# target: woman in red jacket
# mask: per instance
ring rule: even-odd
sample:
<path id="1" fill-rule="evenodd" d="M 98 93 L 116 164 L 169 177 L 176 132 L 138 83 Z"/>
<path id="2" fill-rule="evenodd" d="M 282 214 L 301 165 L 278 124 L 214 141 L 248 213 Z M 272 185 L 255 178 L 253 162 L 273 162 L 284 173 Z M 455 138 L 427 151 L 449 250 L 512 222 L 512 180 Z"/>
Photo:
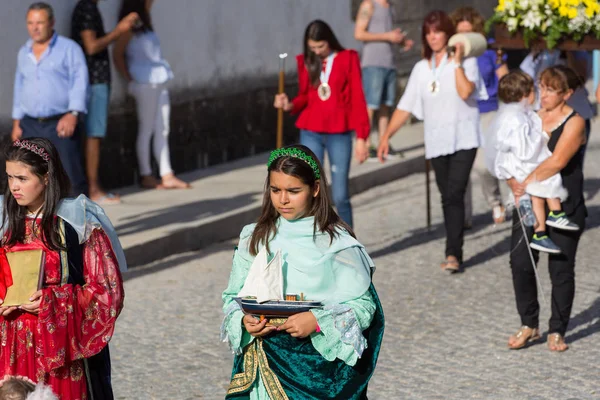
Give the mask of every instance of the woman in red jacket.
<path id="1" fill-rule="evenodd" d="M 333 200 L 339 216 L 352 227 L 352 210 L 349 198 L 348 184 L 350 164 L 352 152 L 352 131 L 356 131 L 356 157 L 359 162 L 364 162 L 368 155 L 366 143 L 370 128 L 362 86 L 359 59 L 357 51 L 344 49 L 329 26 L 321 20 L 315 20 L 306 27 L 304 39 L 304 54 L 297 56 L 299 88 L 298 95 L 290 102 L 286 94 L 280 94 L 275 97 L 274 106 L 298 115 L 296 125 L 300 130 L 300 143 L 311 149 L 322 163 L 326 149 L 331 167 Z"/>

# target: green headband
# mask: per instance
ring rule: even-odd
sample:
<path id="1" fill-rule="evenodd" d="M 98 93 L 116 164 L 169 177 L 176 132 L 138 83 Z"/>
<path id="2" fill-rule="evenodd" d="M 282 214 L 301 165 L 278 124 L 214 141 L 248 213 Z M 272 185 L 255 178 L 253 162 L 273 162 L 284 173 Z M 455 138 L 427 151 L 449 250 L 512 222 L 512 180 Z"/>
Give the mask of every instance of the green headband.
<path id="1" fill-rule="evenodd" d="M 282 148 L 274 150 L 271 153 L 267 165 L 268 169 L 274 161 L 279 158 L 286 156 L 297 158 L 305 162 L 310 166 L 313 171 L 315 179 L 320 179 L 320 174 L 319 167 L 316 161 L 309 155 L 303 151 L 299 149 L 291 147 L 292 148 Z"/>

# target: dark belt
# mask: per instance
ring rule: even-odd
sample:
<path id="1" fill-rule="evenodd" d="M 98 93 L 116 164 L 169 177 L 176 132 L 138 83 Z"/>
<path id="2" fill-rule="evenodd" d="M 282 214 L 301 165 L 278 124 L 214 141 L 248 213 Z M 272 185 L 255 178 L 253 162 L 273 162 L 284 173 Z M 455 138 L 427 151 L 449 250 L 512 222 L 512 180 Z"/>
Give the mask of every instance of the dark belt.
<path id="1" fill-rule="evenodd" d="M 65 114 L 59 114 L 55 115 L 46 117 L 34 117 L 26 115 L 25 118 L 31 119 L 41 123 L 55 121 L 60 120 L 63 116 Z"/>

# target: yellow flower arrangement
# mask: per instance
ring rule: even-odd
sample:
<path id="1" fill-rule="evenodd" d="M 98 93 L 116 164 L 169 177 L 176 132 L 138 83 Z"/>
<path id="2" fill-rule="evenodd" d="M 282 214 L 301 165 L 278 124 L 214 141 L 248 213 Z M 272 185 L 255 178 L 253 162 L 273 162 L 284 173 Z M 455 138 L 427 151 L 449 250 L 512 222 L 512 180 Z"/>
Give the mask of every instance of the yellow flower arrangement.
<path id="1" fill-rule="evenodd" d="M 487 23 L 488 28 L 494 24 L 505 24 L 510 33 L 522 32 L 527 46 L 532 39 L 544 39 L 549 49 L 555 47 L 561 39 L 568 37 L 580 42 L 585 35 L 593 35 L 600 40 L 600 5 L 599 0 L 499 0 L 494 14 Z"/>

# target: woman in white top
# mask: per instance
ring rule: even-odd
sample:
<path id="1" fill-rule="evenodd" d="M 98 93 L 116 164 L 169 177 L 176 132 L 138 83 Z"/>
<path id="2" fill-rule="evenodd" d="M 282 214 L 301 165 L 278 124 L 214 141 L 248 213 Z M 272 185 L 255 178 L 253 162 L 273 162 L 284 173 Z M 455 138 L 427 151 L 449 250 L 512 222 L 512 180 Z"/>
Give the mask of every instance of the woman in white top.
<path id="1" fill-rule="evenodd" d="M 131 12 L 136 12 L 139 16 L 139 24 L 134 30 L 123 35 L 116 42 L 113 56 L 116 68 L 129 82 L 128 91 L 136 100 L 136 105 L 138 116 L 138 134 L 136 148 L 138 162 L 141 178 L 141 186 L 145 188 L 168 189 L 190 188 L 189 184 L 175 177 L 171 166 L 168 140 L 169 136 L 170 101 L 166 83 L 173 78 L 173 73 L 167 61 L 163 58 L 158 38 L 152 27 L 150 11 L 154 0 L 124 0 L 122 6 L 120 15 L 127 15 Z M 151 140 L 153 144 L 154 157 L 158 163 L 161 182 L 152 175 L 150 148 Z"/>
<path id="2" fill-rule="evenodd" d="M 389 149 L 389 139 L 409 120 L 411 113 L 417 118 L 424 121 L 424 134 L 426 158 L 430 160 L 435 172 L 437 184 L 441 193 L 446 233 L 446 258 L 441 264 L 442 269 L 454 272 L 459 270 L 463 259 L 462 251 L 464 232 L 464 217 L 465 213 L 464 198 L 471 169 L 480 143 L 478 98 L 488 98 L 484 86 L 481 81 L 476 58 L 463 59 L 464 50 L 462 45 L 458 45 L 453 55 L 447 53 L 447 41 L 454 33 L 454 26 L 447 14 L 442 11 L 433 11 L 425 17 L 422 30 L 423 59 L 416 64 L 411 73 L 407 86 L 387 129 L 380 141 L 378 152 L 379 159 L 383 162 Z"/>

